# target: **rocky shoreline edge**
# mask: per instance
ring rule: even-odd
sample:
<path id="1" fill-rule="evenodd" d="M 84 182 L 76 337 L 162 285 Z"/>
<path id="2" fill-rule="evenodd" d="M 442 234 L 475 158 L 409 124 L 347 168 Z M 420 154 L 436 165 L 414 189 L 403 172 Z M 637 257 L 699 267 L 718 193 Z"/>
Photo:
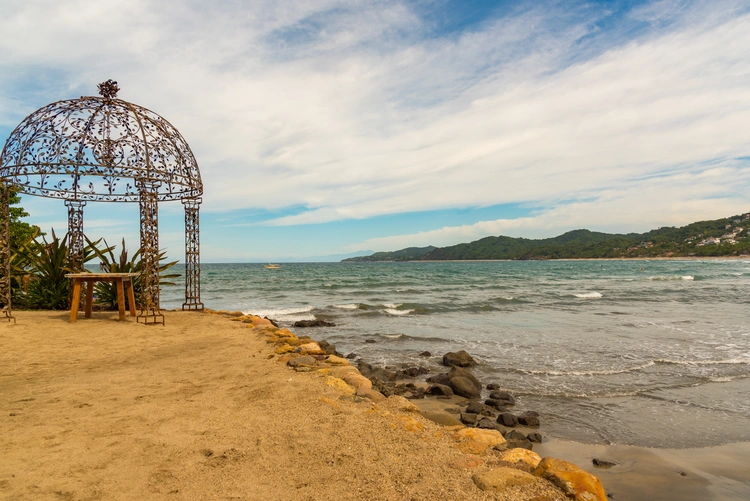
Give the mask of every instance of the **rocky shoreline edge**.
<path id="1" fill-rule="evenodd" d="M 534 430 L 539 426 L 538 413 L 530 410 L 518 416 L 508 409 L 515 403 L 512 395 L 489 384 L 490 396 L 484 403 L 478 401 L 482 385 L 466 368 L 473 364 L 469 353 L 445 354 L 445 365 L 451 367 L 448 372 L 428 378 L 429 386 L 419 386 L 412 382 L 397 384 L 395 372 L 373 367 L 361 359 L 355 366 L 326 341 L 318 342 L 308 336 L 298 336 L 288 329 L 279 327 L 273 320 L 239 312 L 206 310 L 206 313 L 222 315 L 242 323 L 273 346 L 273 353 L 267 356 L 297 372 L 314 373 L 326 379 L 326 384 L 353 398 L 371 404 L 374 411 L 399 413 L 406 431 L 418 431 L 424 428 L 421 418 L 441 425 L 440 437 L 453 441 L 456 448 L 467 454 L 467 468 L 491 463 L 495 468 L 471 475 L 476 488 L 489 493 L 545 481 L 565 497 L 579 501 L 605 501 L 607 497 L 599 479 L 570 462 L 550 457 L 541 457 L 531 450 L 534 442 L 541 442 L 542 436 Z M 409 399 L 442 402 L 435 410 L 422 409 Z M 400 377 L 416 377 L 420 368 L 408 368 Z M 526 434 L 513 428 L 519 425 L 533 430 Z M 533 501 L 545 501 L 553 498 L 537 497 Z"/>

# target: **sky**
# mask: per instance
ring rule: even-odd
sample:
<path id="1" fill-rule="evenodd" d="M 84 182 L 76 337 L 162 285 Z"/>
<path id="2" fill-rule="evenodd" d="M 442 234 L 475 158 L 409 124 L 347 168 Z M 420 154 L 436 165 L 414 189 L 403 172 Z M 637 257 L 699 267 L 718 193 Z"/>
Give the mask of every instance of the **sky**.
<path id="1" fill-rule="evenodd" d="M 119 97 L 158 113 L 178 129 L 196 156 L 204 186 L 200 225 L 202 262 L 325 261 L 415 246 L 446 246 L 494 235 L 544 239 L 578 228 L 610 232 L 637 232 L 734 215 L 750 210 L 750 8 L 748 1 L 601 1 L 359 0 L 210 1 L 130 0 L 0 0 L 0 145 L 26 116 L 51 102 L 97 94 L 97 84 L 111 78 L 120 84 Z M 139 245 L 138 204 L 88 203 L 83 223 L 88 238 Z M 160 245 L 171 259 L 184 259 L 184 213 L 179 201 L 159 203 Z M 24 195 L 22 205 L 31 215 L 26 221 L 64 234 L 68 216 L 62 201 Z"/>

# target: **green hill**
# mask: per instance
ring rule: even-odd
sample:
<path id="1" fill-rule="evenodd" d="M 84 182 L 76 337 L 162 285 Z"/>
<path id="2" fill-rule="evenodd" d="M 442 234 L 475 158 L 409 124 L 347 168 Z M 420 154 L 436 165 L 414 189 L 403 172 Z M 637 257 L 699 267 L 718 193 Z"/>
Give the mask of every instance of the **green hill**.
<path id="1" fill-rule="evenodd" d="M 750 255 L 750 213 L 721 219 L 697 222 L 681 227 L 664 227 L 641 234 L 609 234 L 582 229 L 570 231 L 554 238 L 540 239 L 515 238 L 504 236 L 486 237 L 476 241 L 442 248 L 429 247 L 423 248 L 411 248 L 393 252 L 381 252 L 368 256 L 349 259 L 345 261 L 453 260 L 532 259 L 609 258 L 685 257 Z"/>

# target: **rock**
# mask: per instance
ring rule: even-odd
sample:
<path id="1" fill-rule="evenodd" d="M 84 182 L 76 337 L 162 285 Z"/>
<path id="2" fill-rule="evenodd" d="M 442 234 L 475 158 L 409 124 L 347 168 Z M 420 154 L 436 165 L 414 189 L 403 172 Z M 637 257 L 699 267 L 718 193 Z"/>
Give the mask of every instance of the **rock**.
<path id="1" fill-rule="evenodd" d="M 498 445 L 504 444 L 505 440 L 497 430 L 489 430 L 473 428 L 467 428 L 457 431 L 451 436 L 458 442 L 457 446 L 464 452 L 472 454 L 482 454 L 487 450 Z"/>
<path id="2" fill-rule="evenodd" d="M 457 352 L 450 352 L 443 355 L 442 365 L 450 367 L 470 367 L 476 365 L 476 363 L 472 357 L 464 350 Z"/>
<path id="3" fill-rule="evenodd" d="M 325 360 L 328 364 L 340 366 L 347 366 L 351 365 L 349 363 L 346 359 L 339 357 L 335 355 L 328 355 L 325 359 Z"/>
<path id="4" fill-rule="evenodd" d="M 334 355 L 339 357 L 343 357 L 343 355 L 337 352 L 334 345 L 331 344 L 325 340 L 318 342 L 319 346 L 320 344 L 321 349 L 325 351 L 327 355 Z"/>
<path id="5" fill-rule="evenodd" d="M 533 449 L 533 443 L 526 439 L 521 440 L 507 440 L 507 449 L 513 449 L 517 448 L 531 450 Z"/>
<path id="6" fill-rule="evenodd" d="M 383 394 L 377 391 L 372 389 L 368 389 L 364 387 L 360 387 L 356 389 L 356 395 L 360 397 L 367 398 L 371 400 L 376 403 L 383 402 L 386 398 Z"/>
<path id="7" fill-rule="evenodd" d="M 335 388 L 345 393 L 354 394 L 355 390 L 343 380 L 339 378 L 329 376 L 326 381 L 326 384 Z"/>
<path id="8" fill-rule="evenodd" d="M 504 491 L 509 487 L 522 486 L 536 483 L 537 479 L 532 474 L 512 468 L 504 467 L 500 467 L 492 470 L 473 475 L 472 479 L 477 486 L 483 491 L 500 492 Z"/>
<path id="9" fill-rule="evenodd" d="M 293 325 L 293 327 L 331 327 L 336 325 L 335 323 L 319 319 L 314 320 L 308 320 L 296 321 Z"/>
<path id="10" fill-rule="evenodd" d="M 486 386 L 487 391 L 488 390 L 491 391 L 495 390 L 499 390 L 501 388 L 500 385 L 493 383 L 491 383 Z"/>
<path id="11" fill-rule="evenodd" d="M 484 429 L 497 429 L 496 426 L 495 422 L 493 420 L 486 417 L 482 417 L 476 424 L 477 428 Z"/>
<path id="12" fill-rule="evenodd" d="M 450 380 L 450 378 L 447 373 L 443 373 L 433 376 L 429 377 L 425 380 L 429 383 L 444 385 L 448 385 Z"/>
<path id="13" fill-rule="evenodd" d="M 377 342 L 377 341 L 373 339 L 367 339 L 366 338 L 365 343 L 372 344 L 378 343 Z"/>
<path id="14" fill-rule="evenodd" d="M 493 399 L 486 399 L 484 403 L 485 403 L 485 405 L 489 406 L 501 412 L 508 412 L 508 408 L 506 406 L 507 402 Z"/>
<path id="15" fill-rule="evenodd" d="M 325 353 L 316 342 L 311 342 L 298 346 L 297 350 L 299 353 L 312 355 L 317 354 L 325 354 Z"/>
<path id="16" fill-rule="evenodd" d="M 417 413 L 420 412 L 419 408 L 404 397 L 398 396 L 390 396 L 376 406 L 380 409 L 393 412 L 413 412 Z"/>
<path id="17" fill-rule="evenodd" d="M 534 432 L 528 434 L 526 438 L 531 442 L 534 443 L 542 443 L 542 438 L 541 434 Z"/>
<path id="18" fill-rule="evenodd" d="M 422 367 L 410 367 L 400 370 L 395 373 L 397 379 L 410 378 L 415 378 L 421 375 L 429 373 L 429 369 Z"/>
<path id="19" fill-rule="evenodd" d="M 279 326 L 276 321 L 267 317 L 262 318 L 267 321 L 272 325 L 277 328 L 279 327 Z"/>
<path id="20" fill-rule="evenodd" d="M 368 389 L 372 389 L 372 382 L 367 378 L 360 374 L 351 372 L 350 373 L 346 373 L 341 376 L 341 379 L 345 381 L 349 385 L 356 389 L 363 388 Z"/>
<path id="21" fill-rule="evenodd" d="M 503 434 L 507 441 L 508 440 L 525 440 L 526 436 L 522 433 L 516 430 L 511 430 Z"/>
<path id="22" fill-rule="evenodd" d="M 511 413 L 505 412 L 499 414 L 497 418 L 497 423 L 507 427 L 514 427 L 518 425 L 518 418 Z"/>
<path id="23" fill-rule="evenodd" d="M 494 416 L 495 414 L 494 409 L 486 405 L 482 404 L 478 402 L 470 402 L 466 408 L 466 412 L 469 413 L 480 414 L 486 416 Z"/>
<path id="24" fill-rule="evenodd" d="M 463 377 L 471 380 L 475 387 L 478 393 L 481 390 L 482 386 L 478 379 L 472 374 L 468 370 L 458 367 L 453 367 L 448 374 L 448 378 L 452 379 L 456 377 Z"/>
<path id="25" fill-rule="evenodd" d="M 454 395 L 453 389 L 449 386 L 440 384 L 433 384 L 427 388 L 427 393 L 431 395 L 437 395 L 450 396 Z"/>
<path id="26" fill-rule="evenodd" d="M 610 467 L 618 465 L 618 463 L 613 461 L 606 460 L 598 458 L 594 458 L 592 461 L 593 465 L 597 467 L 604 468 L 610 468 Z"/>
<path id="27" fill-rule="evenodd" d="M 375 367 L 362 361 L 360 361 L 357 366 L 360 372 L 366 377 L 373 379 L 378 379 L 382 381 L 392 381 L 396 379 L 396 373 L 386 369 Z"/>
<path id="28" fill-rule="evenodd" d="M 346 355 L 345 358 L 349 359 L 353 359 L 358 358 L 361 356 L 353 352 Z"/>
<path id="29" fill-rule="evenodd" d="M 515 397 L 509 393 L 505 391 L 492 391 L 489 396 L 490 399 L 503 401 L 508 403 L 505 405 L 515 405 Z"/>
<path id="30" fill-rule="evenodd" d="M 426 418 L 442 426 L 460 426 L 462 425 L 461 421 L 457 419 L 453 416 L 445 412 L 423 412 L 422 415 Z"/>
<path id="31" fill-rule="evenodd" d="M 431 352 L 428 351 L 424 351 L 420 353 L 419 356 L 424 357 L 430 357 L 432 356 Z"/>
<path id="32" fill-rule="evenodd" d="M 478 416 L 477 414 L 467 413 L 461 413 L 460 416 L 460 421 L 464 424 L 470 426 L 474 426 L 477 424 Z"/>
<path id="33" fill-rule="evenodd" d="M 509 463 L 522 463 L 534 469 L 538 466 L 541 461 L 541 457 L 535 452 L 522 448 L 513 448 L 501 454 L 500 459 Z"/>
<path id="34" fill-rule="evenodd" d="M 518 416 L 518 421 L 520 425 L 531 427 L 538 427 L 540 424 L 538 417 L 526 413 Z"/>
<path id="35" fill-rule="evenodd" d="M 315 365 L 317 361 L 314 357 L 310 356 L 300 356 L 302 357 L 293 358 L 288 361 L 287 365 L 294 368 L 301 366 L 311 366 Z"/>
<path id="36" fill-rule="evenodd" d="M 604 490 L 599 480 L 593 475 L 584 471 L 577 466 L 569 462 L 545 456 L 534 471 L 534 475 L 545 479 L 553 483 L 567 495 L 573 498 L 577 501 L 606 501 L 607 498 Z"/>
<path id="37" fill-rule="evenodd" d="M 457 395 L 472 399 L 479 398 L 481 394 L 474 384 L 470 379 L 463 377 L 455 377 L 450 379 L 449 385 Z"/>

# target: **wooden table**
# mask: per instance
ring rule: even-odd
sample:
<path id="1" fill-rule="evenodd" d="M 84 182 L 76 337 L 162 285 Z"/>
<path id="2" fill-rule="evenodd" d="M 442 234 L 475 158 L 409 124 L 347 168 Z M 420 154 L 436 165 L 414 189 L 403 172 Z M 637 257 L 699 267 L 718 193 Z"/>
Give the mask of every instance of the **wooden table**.
<path id="1" fill-rule="evenodd" d="M 120 321 L 125 321 L 125 288 L 127 288 L 129 308 L 131 316 L 136 316 L 135 300 L 132 281 L 134 277 L 138 276 L 138 273 L 72 273 L 65 276 L 74 280 L 74 284 L 73 295 L 71 303 L 70 318 L 70 322 L 77 321 L 81 290 L 81 284 L 85 282 L 87 284 L 86 291 L 85 318 L 90 318 L 92 313 L 93 291 L 95 283 L 99 281 L 110 282 L 115 282 L 116 288 L 119 316 Z"/>

